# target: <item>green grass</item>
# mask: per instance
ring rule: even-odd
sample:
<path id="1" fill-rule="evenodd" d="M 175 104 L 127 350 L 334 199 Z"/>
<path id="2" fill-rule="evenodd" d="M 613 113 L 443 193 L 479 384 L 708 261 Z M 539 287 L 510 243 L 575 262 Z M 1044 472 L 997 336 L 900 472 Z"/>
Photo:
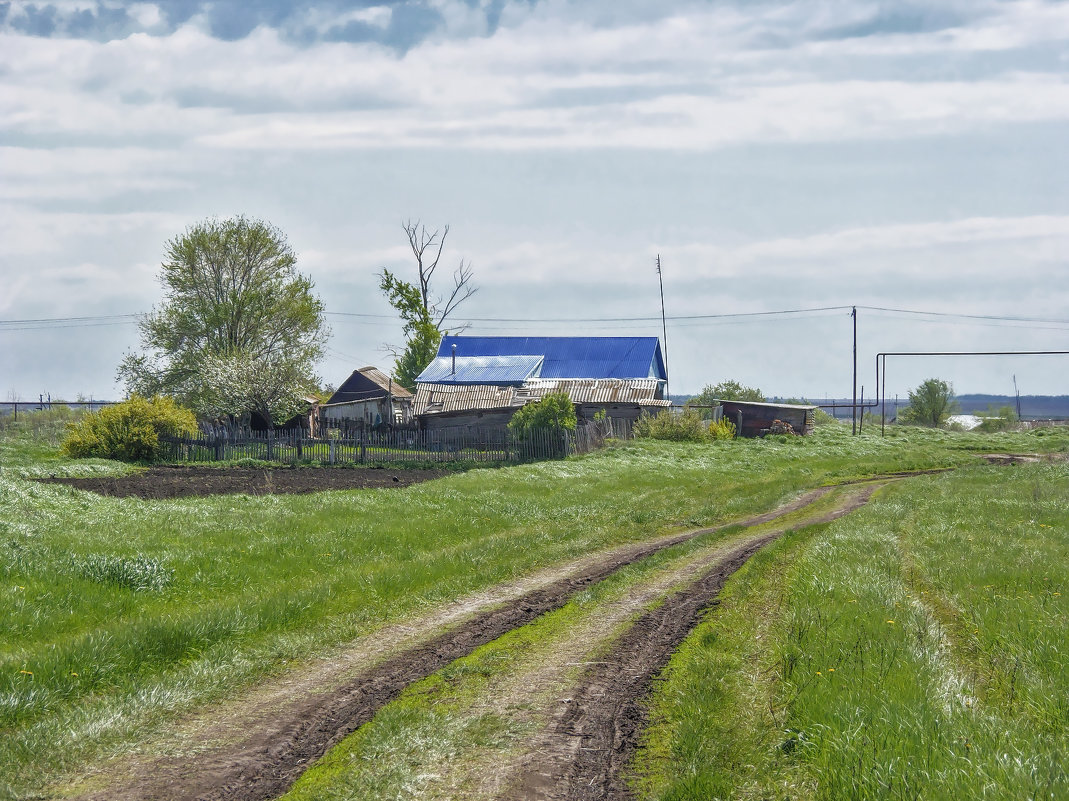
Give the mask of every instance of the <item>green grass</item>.
<path id="1" fill-rule="evenodd" d="M 1063 798 L 1069 796 L 1067 741 L 1069 733 L 1069 665 L 1064 652 L 1069 636 L 1069 619 L 1062 594 L 1069 564 L 1069 471 L 1065 463 L 1004 468 L 987 467 L 910 481 L 886 490 L 873 505 L 820 531 L 786 537 L 732 577 L 719 610 L 695 631 L 674 658 L 652 705 L 654 724 L 636 766 L 636 784 L 643 799 L 748 799 L 771 798 L 858 799 Z"/>
<path id="2" fill-rule="evenodd" d="M 569 682 L 581 673 L 587 660 L 600 659 L 617 636 L 644 610 L 660 603 L 666 593 L 682 580 L 680 571 L 689 563 L 712 553 L 740 537 L 736 528 L 703 535 L 658 552 L 615 573 L 572 598 L 566 605 L 502 636 L 413 685 L 303 775 L 283 799 L 290 801 L 355 799 L 481 797 L 479 785 L 489 766 L 507 763 L 523 750 L 546 721 L 546 708 L 553 710 Z M 638 608 L 623 604 L 637 593 L 650 596 Z M 624 605 L 624 612 L 612 617 L 612 606 Z"/>
<path id="3" fill-rule="evenodd" d="M 970 463 L 973 450 L 1069 450 L 1067 435 L 993 435 L 986 438 L 913 430 L 885 439 L 869 435 L 853 440 L 838 426 L 826 426 L 810 439 L 723 442 L 712 446 L 640 442 L 565 461 L 468 472 L 407 489 L 259 497 L 235 496 L 167 501 L 104 498 L 68 488 L 29 481 L 32 476 L 122 473 L 131 468 L 110 462 L 63 460 L 44 428 L 7 430 L 0 444 L 0 597 L 6 601 L 0 638 L 0 798 L 25 795 L 81 765 L 127 748 L 186 710 L 210 703 L 341 643 L 368 636 L 388 622 L 410 618 L 479 589 L 597 550 L 674 529 L 709 525 L 770 508 L 803 488 L 877 472 Z"/>

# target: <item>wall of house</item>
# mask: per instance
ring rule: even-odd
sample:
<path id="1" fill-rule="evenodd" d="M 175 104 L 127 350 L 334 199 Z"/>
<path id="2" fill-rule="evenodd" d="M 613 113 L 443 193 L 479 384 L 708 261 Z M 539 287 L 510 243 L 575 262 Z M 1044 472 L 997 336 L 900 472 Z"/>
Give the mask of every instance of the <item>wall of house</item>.
<path id="1" fill-rule="evenodd" d="M 425 431 L 441 431 L 446 429 L 475 432 L 488 429 L 504 431 L 516 410 L 511 408 L 502 410 L 474 410 L 451 413 L 434 413 L 422 415 L 419 419 L 420 428 Z"/>
<path id="2" fill-rule="evenodd" d="M 412 424 L 411 399 L 394 397 L 392 401 L 385 397 L 324 407 L 321 419 L 325 427 L 352 430 L 367 429 L 382 425 L 398 426 Z"/>
<path id="3" fill-rule="evenodd" d="M 576 412 L 578 420 L 593 420 L 596 415 L 604 410 L 607 417 L 617 419 L 636 420 L 642 413 L 643 407 L 638 404 L 616 403 L 584 403 L 576 405 Z M 652 415 L 661 410 L 656 407 L 648 409 Z"/>

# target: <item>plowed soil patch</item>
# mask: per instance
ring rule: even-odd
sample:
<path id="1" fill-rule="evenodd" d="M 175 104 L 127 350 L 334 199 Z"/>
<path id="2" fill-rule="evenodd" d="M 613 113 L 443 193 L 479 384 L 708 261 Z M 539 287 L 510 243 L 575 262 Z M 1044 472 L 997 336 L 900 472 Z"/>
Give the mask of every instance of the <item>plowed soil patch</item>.
<path id="1" fill-rule="evenodd" d="M 305 468 L 285 469 L 182 467 L 153 467 L 144 471 L 123 476 L 84 478 L 54 478 L 38 479 L 44 483 L 63 484 L 106 496 L 163 499 L 231 494 L 263 495 L 270 494 L 298 494 L 334 490 L 404 487 L 442 477 L 449 472 L 436 470 L 392 470 L 384 468 Z"/>

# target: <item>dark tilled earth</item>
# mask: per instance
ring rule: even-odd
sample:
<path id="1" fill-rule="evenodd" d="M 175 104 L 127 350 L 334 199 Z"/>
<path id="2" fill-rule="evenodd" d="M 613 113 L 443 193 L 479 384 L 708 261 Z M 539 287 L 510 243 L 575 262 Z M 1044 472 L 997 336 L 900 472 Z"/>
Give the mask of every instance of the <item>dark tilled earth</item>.
<path id="1" fill-rule="evenodd" d="M 144 471 L 124 476 L 84 478 L 44 478 L 41 482 L 63 484 L 107 496 L 163 499 L 230 494 L 262 495 L 267 494 L 312 493 L 321 491 L 395 487 L 403 487 L 446 476 L 448 471 L 430 470 L 391 470 L 387 468 L 301 468 L 285 469 L 182 467 L 153 467 Z"/>

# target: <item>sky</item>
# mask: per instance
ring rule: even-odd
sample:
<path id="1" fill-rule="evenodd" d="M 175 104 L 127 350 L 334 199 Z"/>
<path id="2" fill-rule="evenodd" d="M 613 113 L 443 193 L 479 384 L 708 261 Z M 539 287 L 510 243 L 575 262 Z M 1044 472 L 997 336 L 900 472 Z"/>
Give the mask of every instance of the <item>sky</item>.
<path id="1" fill-rule="evenodd" d="M 358 366 L 391 367 L 390 348 L 404 344 L 400 324 L 377 288 L 381 269 L 415 278 L 402 222 L 418 219 L 432 230 L 450 226 L 439 275 L 470 262 L 478 291 L 457 313 L 471 334 L 662 336 L 656 257 L 661 258 L 671 392 L 688 394 L 729 378 L 780 397 L 848 397 L 852 387 L 852 307 L 857 307 L 859 385 L 872 398 L 878 351 L 1069 351 L 1069 2 L 768 0 L 401 0 L 378 3 L 302 0 L 0 2 L 0 400 L 56 397 L 122 398 L 114 373 L 125 352 L 138 347 L 137 317 L 162 301 L 157 274 L 167 242 L 205 218 L 244 215 L 268 221 L 283 231 L 326 306 L 331 333 L 318 375 L 337 386 Z M 903 395 L 929 376 L 951 381 L 958 392 L 1024 393 L 1069 394 L 1069 356 L 889 358 L 886 393 Z"/>

